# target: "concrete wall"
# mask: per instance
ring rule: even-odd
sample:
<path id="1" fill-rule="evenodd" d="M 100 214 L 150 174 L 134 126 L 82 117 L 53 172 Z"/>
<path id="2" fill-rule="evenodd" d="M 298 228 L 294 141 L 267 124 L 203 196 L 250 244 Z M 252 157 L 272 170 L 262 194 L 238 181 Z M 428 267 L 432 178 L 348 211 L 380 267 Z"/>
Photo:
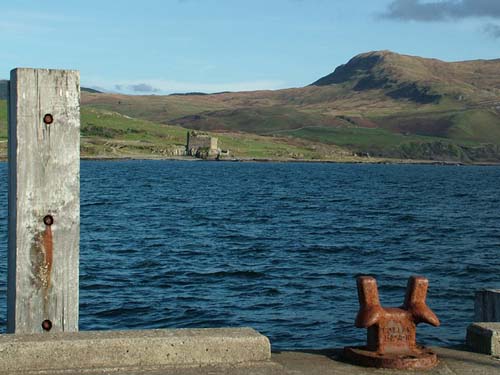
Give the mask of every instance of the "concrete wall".
<path id="1" fill-rule="evenodd" d="M 133 367 L 143 369 L 150 367 L 160 368 L 166 366 L 202 366 L 223 364 L 232 365 L 268 361 L 271 356 L 270 342 L 267 338 L 251 328 L 220 328 L 216 329 L 193 329 L 126 331 L 90 331 L 75 333 L 56 333 L 48 335 L 0 335 L 0 374 L 24 373 L 34 371 L 65 374 L 64 370 L 76 370 L 80 375 L 91 369 L 116 369 Z M 123 372 L 111 372 L 119 375 Z"/>

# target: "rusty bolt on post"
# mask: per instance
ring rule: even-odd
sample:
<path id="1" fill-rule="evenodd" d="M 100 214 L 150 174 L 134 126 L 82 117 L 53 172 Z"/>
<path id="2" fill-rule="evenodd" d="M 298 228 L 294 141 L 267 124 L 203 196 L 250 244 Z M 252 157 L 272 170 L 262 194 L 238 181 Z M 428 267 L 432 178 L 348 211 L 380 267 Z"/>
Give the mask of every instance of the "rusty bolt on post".
<path id="1" fill-rule="evenodd" d="M 43 219 L 44 224 L 48 226 L 51 226 L 54 222 L 54 220 L 52 216 L 50 215 L 46 215 Z"/>
<path id="2" fill-rule="evenodd" d="M 425 303 L 428 286 L 428 280 L 423 277 L 411 276 L 408 281 L 404 303 L 401 308 L 383 308 L 380 303 L 377 285 L 375 278 L 367 276 L 362 276 L 357 278 L 357 285 L 360 308 L 354 325 L 359 328 L 367 328 L 367 345 L 360 347 L 344 347 L 344 356 L 353 363 L 369 367 L 403 369 L 430 369 L 438 363 L 437 355 L 430 350 L 418 345 L 416 341 L 416 325 L 423 322 L 439 327 L 439 319 Z"/>
<path id="3" fill-rule="evenodd" d="M 49 125 L 53 123 L 53 116 L 50 114 L 45 114 L 43 118 L 44 123 L 47 125 Z"/>
<path id="4" fill-rule="evenodd" d="M 52 323 L 51 321 L 47 319 L 42 322 L 42 326 L 43 330 L 48 332 L 49 331 L 52 329 Z"/>

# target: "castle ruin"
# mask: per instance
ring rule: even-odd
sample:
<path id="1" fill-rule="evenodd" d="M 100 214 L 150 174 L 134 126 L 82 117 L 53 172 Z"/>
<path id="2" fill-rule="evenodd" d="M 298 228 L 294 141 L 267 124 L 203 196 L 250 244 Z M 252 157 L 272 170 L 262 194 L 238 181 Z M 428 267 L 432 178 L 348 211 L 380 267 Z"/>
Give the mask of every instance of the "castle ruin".
<path id="1" fill-rule="evenodd" d="M 187 136 L 186 155 L 191 156 L 202 158 L 217 157 L 221 151 L 218 148 L 218 138 L 212 137 L 205 133 L 194 131 L 188 131 Z"/>

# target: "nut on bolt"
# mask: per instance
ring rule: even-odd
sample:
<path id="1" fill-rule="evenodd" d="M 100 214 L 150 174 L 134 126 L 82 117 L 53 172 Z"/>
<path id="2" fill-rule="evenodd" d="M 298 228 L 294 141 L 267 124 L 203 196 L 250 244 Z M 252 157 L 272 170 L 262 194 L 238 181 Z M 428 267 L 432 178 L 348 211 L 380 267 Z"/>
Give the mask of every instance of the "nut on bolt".
<path id="1" fill-rule="evenodd" d="M 42 322 L 42 327 L 44 331 L 50 331 L 52 327 L 52 323 L 51 321 L 47 319 Z"/>
<path id="2" fill-rule="evenodd" d="M 52 215 L 46 215 L 43 219 L 44 224 L 48 226 L 50 226 L 54 223 L 54 219 L 53 219 Z"/>
<path id="3" fill-rule="evenodd" d="M 50 114 L 45 114 L 43 118 L 44 123 L 47 125 L 49 125 L 53 123 L 53 116 Z"/>

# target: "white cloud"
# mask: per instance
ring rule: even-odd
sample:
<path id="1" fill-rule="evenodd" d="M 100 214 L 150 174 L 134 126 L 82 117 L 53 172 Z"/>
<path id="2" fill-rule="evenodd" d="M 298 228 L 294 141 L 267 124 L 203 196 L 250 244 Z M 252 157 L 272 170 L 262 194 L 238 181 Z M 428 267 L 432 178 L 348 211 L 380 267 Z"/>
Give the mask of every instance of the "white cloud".
<path id="1" fill-rule="evenodd" d="M 24 11 L 16 11 L 0 9 L 0 31 L 4 35 L 10 33 L 14 34 L 35 33 L 57 30 L 56 24 L 60 25 L 63 22 L 72 22 L 66 15 L 42 12 Z"/>
<path id="2" fill-rule="evenodd" d="M 84 87 L 103 87 L 110 92 L 117 92 L 129 94 L 138 94 L 137 88 L 148 88 L 148 90 L 143 90 L 144 94 L 147 91 L 162 94 L 181 93 L 196 92 L 213 93 L 227 91 L 248 91 L 281 89 L 286 87 L 286 82 L 277 80 L 261 80 L 251 81 L 216 83 L 187 82 L 156 79 L 143 80 L 123 81 L 116 83 L 98 81 L 86 82 L 84 77 L 82 77 Z"/>
<path id="3" fill-rule="evenodd" d="M 393 0 L 388 6 L 386 11 L 382 16 L 388 18 L 402 20 L 427 21 L 437 21 L 479 17 L 500 18 L 500 2 L 497 0 L 431 0 L 427 1 L 419 0 Z"/>

